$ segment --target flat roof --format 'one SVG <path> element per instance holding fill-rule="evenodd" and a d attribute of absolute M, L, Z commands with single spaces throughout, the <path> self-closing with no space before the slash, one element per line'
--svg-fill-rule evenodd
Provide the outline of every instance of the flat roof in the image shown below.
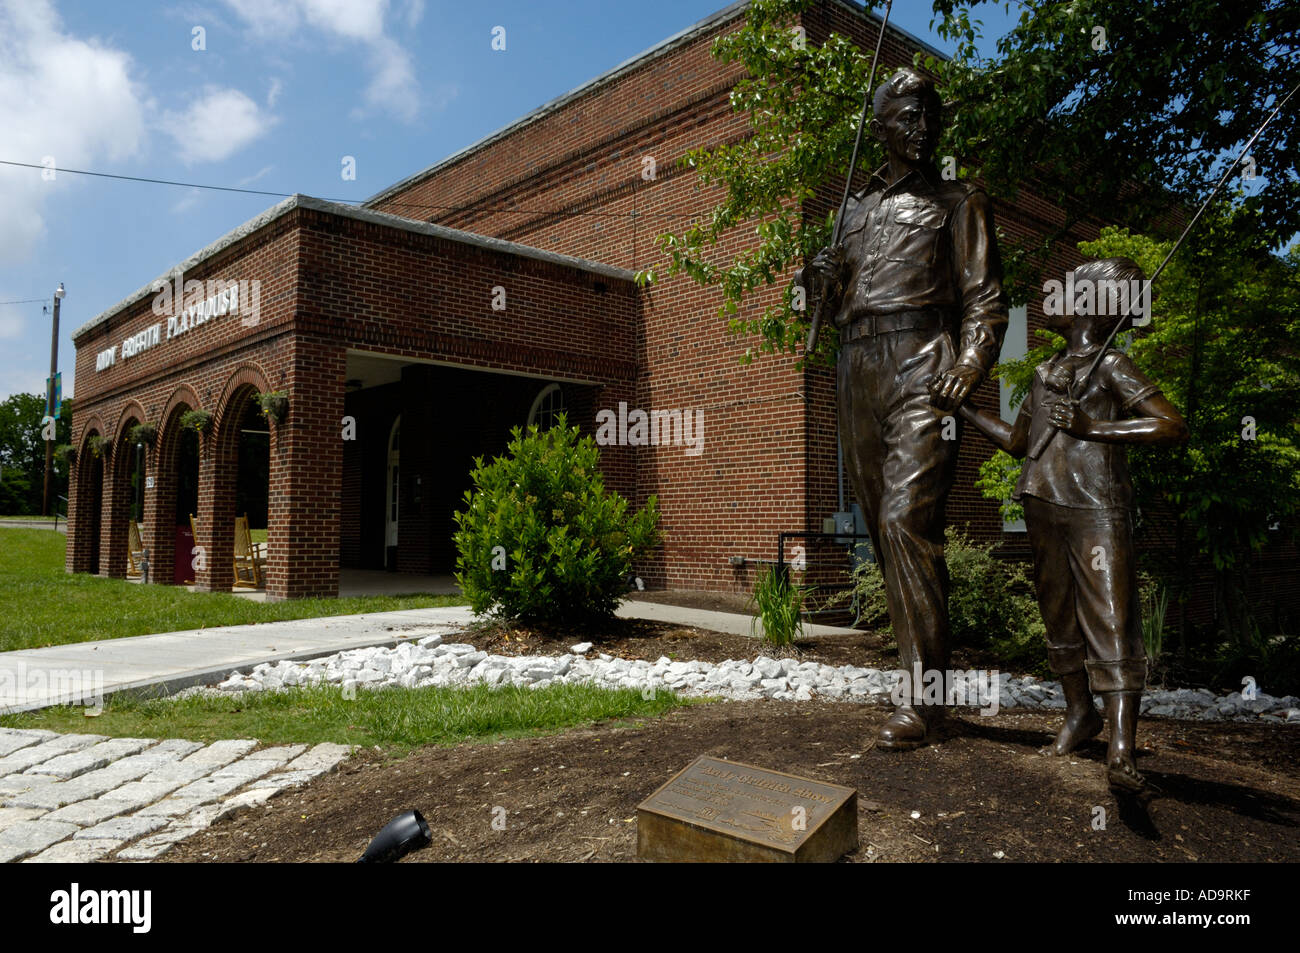
<path fill-rule="evenodd" d="M 749 7 L 751 0 L 739 0 L 725 8 L 703 19 L 570 91 L 559 96 L 447 157 L 382 190 L 360 204 L 364 208 L 379 203 L 391 196 L 410 187 L 483 148 L 559 110 L 574 100 L 631 72 L 643 65 L 687 43 L 720 24 L 739 17 Z M 948 56 L 920 38 L 891 24 L 888 29 L 943 60 Z M 855 0 L 827 0 L 831 3 L 878 22 L 882 18 Z"/>
<path fill-rule="evenodd" d="M 167 283 L 295 209 L 304 208 L 405 231 L 417 233 L 493 251 L 570 267 L 612 279 L 631 282 L 636 279 L 633 271 L 512 242 L 364 208 L 358 208 L 301 194 L 295 194 L 240 225 L 79 327 L 71 336 L 74 340 L 111 319 L 124 310 L 155 293 L 155 288 L 160 282 Z"/>

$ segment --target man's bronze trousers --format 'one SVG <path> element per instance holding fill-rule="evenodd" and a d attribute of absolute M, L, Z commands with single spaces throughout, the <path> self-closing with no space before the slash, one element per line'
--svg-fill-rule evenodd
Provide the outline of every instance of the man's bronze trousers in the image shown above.
<path fill-rule="evenodd" d="M 961 420 L 938 412 L 931 406 L 926 383 L 954 362 L 953 343 L 946 330 L 906 330 L 858 338 L 844 345 L 837 365 L 839 424 L 847 475 L 864 513 L 884 578 L 889 611 L 903 666 L 911 673 L 919 662 L 922 672 L 947 670 L 950 656 L 950 632 L 947 604 L 949 577 L 943 554 L 946 499 L 955 477 Z M 917 712 L 930 721 L 919 699 L 920 685 L 913 686 Z"/>

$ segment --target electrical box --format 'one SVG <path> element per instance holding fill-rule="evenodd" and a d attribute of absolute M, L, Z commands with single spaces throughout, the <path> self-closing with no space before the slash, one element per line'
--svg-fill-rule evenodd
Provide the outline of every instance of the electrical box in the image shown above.
<path fill-rule="evenodd" d="M 831 531 L 841 533 L 854 533 L 862 531 L 858 529 L 858 513 L 859 511 L 855 503 L 853 512 L 836 512 L 832 518 L 833 524 Z M 839 545 L 850 545 L 855 542 L 851 537 L 837 537 L 834 542 Z"/>
<path fill-rule="evenodd" d="M 831 519 L 834 523 L 833 529 L 828 531 L 863 534 L 869 532 L 860 505 L 853 503 L 851 512 L 838 512 Z M 835 543 L 854 547 L 855 562 L 876 562 L 870 538 L 862 538 L 856 539 L 846 536 L 836 538 Z"/>

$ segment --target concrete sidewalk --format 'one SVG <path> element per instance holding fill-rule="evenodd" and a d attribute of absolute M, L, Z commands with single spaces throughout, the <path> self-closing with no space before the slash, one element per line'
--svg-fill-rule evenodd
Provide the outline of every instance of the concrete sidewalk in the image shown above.
<path fill-rule="evenodd" d="M 304 659 L 333 654 L 350 649 L 383 645 L 457 631 L 476 619 L 467 606 L 418 609 L 212 628 L 61 645 L 0 653 L 0 714 L 34 709 L 65 703 L 93 705 L 95 699 L 124 690 L 149 690 L 163 695 L 192 685 L 217 683 L 236 670 L 283 659 Z M 617 611 L 618 617 L 671 623 L 750 637 L 751 616 L 641 602 L 624 602 Z M 809 637 L 847 633 L 853 630 L 810 624 L 804 628 Z"/>
<path fill-rule="evenodd" d="M 454 631 L 474 619 L 469 607 L 440 607 L 212 628 L 61 645 L 0 653 L 0 713 L 29 710 L 61 703 L 89 704 L 91 698 L 124 690 L 153 688 L 161 695 L 190 685 L 216 683 L 238 669 L 281 659 L 305 659 L 361 647 L 384 645 Z"/>
<path fill-rule="evenodd" d="M 67 529 L 67 521 L 61 518 L 56 524 L 53 520 L 0 520 L 0 528 L 47 529 L 57 529 L 57 531 L 66 535 Z"/>
<path fill-rule="evenodd" d="M 745 614 L 681 607 L 658 603 L 625 600 L 616 611 L 618 617 L 628 619 L 640 619 L 677 624 L 737 635 L 762 637 L 763 630 L 762 623 Z M 857 630 L 824 625 L 804 623 L 804 636 L 812 638 L 851 633 Z"/>

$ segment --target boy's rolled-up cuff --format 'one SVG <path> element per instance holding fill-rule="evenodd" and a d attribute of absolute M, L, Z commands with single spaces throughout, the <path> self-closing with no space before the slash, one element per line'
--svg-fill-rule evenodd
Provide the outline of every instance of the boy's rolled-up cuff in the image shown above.
<path fill-rule="evenodd" d="M 1107 661 L 1088 660 L 1086 664 L 1090 688 L 1094 692 L 1141 691 L 1145 686 L 1148 663 L 1144 658 Z"/>

